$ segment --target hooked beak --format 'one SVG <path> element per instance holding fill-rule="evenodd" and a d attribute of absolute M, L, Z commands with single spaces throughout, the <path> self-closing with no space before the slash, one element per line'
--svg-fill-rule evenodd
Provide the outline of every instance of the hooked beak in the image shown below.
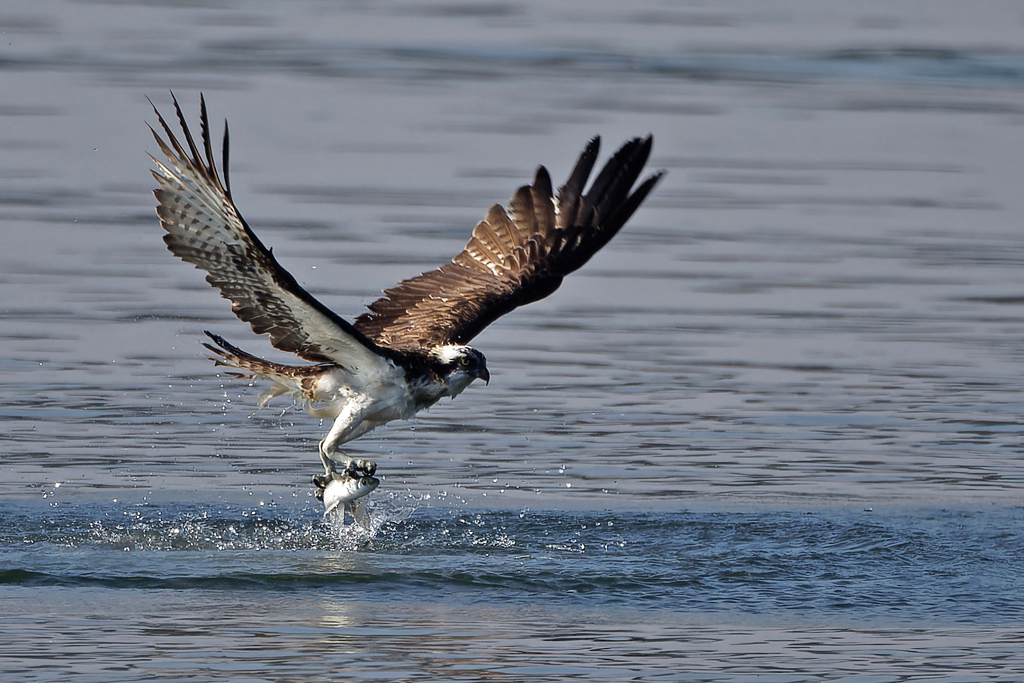
<path fill-rule="evenodd" d="M 485 385 L 489 384 L 490 376 L 488 369 L 485 367 L 480 367 L 475 374 L 476 377 L 481 379 L 485 381 Z"/>

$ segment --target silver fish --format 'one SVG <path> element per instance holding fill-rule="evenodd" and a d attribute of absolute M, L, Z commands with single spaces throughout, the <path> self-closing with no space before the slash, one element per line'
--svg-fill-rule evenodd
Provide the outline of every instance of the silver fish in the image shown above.
<path fill-rule="evenodd" d="M 336 509 L 339 505 L 343 505 L 343 511 L 349 513 L 357 523 L 368 529 L 369 521 L 365 504 L 361 499 L 368 495 L 379 486 L 380 480 L 372 476 L 355 477 L 344 473 L 334 473 L 330 481 L 324 489 L 323 494 L 323 500 L 325 507 L 325 514 L 329 514 Z"/>

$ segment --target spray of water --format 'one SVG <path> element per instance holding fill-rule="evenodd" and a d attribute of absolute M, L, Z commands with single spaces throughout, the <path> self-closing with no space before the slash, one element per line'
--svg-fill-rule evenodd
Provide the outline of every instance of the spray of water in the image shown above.
<path fill-rule="evenodd" d="M 350 515 L 342 511 L 340 507 L 324 515 L 324 521 L 342 548 L 347 549 L 355 549 L 374 539 L 384 530 L 405 520 L 412 515 L 419 506 L 419 501 L 410 494 L 403 494 L 389 492 L 384 495 L 375 495 L 373 502 L 366 501 L 367 511 L 365 524 L 356 523 Z"/>

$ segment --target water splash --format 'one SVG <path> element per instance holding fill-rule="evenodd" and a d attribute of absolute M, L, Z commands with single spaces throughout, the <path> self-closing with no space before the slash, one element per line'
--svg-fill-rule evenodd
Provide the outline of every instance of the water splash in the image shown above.
<path fill-rule="evenodd" d="M 391 529 L 411 516 L 419 506 L 419 500 L 410 494 L 401 494 L 389 492 L 384 496 L 375 496 L 372 502 L 365 499 L 367 512 L 365 525 L 354 522 L 350 515 L 338 508 L 324 514 L 324 521 L 342 549 L 353 550 L 376 538 L 383 530 Z"/>

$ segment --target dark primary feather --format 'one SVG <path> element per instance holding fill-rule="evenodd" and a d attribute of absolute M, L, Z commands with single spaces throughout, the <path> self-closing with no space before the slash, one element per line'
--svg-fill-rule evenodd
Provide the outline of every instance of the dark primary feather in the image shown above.
<path fill-rule="evenodd" d="M 584 188 L 596 161 L 600 144 L 598 136 L 589 142 L 565 185 L 553 197 L 550 177 L 543 166 L 538 168 L 533 184 L 519 188 L 512 197 L 507 210 L 495 204 L 477 226 L 463 251 L 442 267 L 404 281 L 388 290 L 353 322 L 356 328 L 380 345 L 396 349 L 414 349 L 449 343 L 466 344 L 496 319 L 518 307 L 546 297 L 556 290 L 565 276 L 582 266 L 620 230 L 663 175 L 659 171 L 632 189 L 651 153 L 652 137 L 631 139 L 608 161 L 585 195 Z"/>
<path fill-rule="evenodd" d="M 179 141 L 158 111 L 156 115 L 168 142 L 153 130 L 154 136 L 167 161 L 154 160 L 159 168 L 152 173 L 161 187 L 154 192 L 159 202 L 157 212 L 166 231 L 164 241 L 173 253 L 207 272 L 206 280 L 232 302 L 232 311 L 258 334 L 266 333 L 275 347 L 314 362 L 333 362 L 353 368 L 382 361 L 381 350 L 363 334 L 314 298 L 279 263 L 248 226 L 233 203 L 228 187 L 220 181 L 214 161 L 205 101 L 201 100 L 202 155 L 196 144 L 176 99 L 174 104 L 187 149 Z M 224 175 L 228 175 L 228 137 L 225 131 L 223 150 Z"/>

